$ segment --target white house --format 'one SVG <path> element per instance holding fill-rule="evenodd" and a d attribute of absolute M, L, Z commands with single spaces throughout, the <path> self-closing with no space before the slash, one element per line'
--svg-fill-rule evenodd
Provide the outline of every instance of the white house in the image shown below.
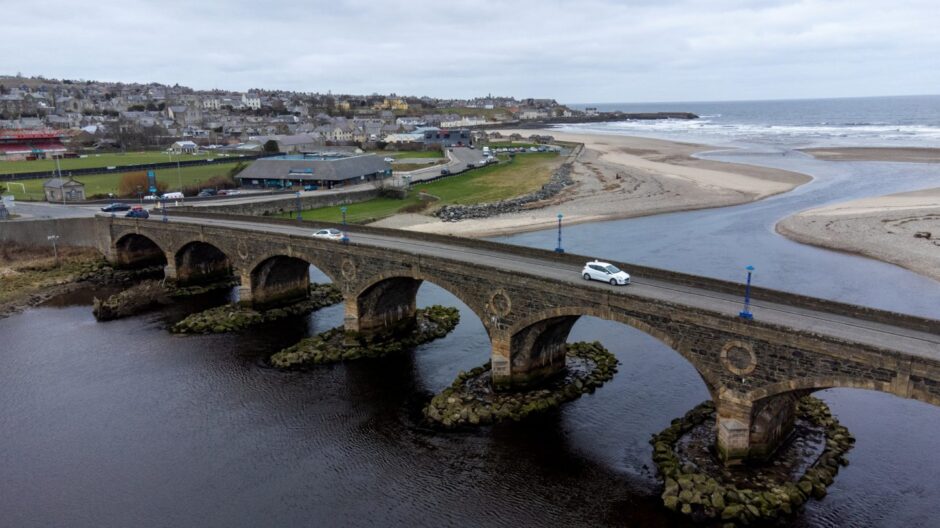
<path fill-rule="evenodd" d="M 185 153 L 194 153 L 198 152 L 198 145 L 191 141 L 179 141 L 175 142 L 170 146 L 169 150 L 173 152 L 178 154 Z"/>

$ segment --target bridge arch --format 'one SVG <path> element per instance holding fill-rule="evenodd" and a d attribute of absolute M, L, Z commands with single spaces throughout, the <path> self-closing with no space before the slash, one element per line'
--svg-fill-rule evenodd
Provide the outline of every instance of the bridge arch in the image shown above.
<path fill-rule="evenodd" d="M 152 238 L 136 233 L 127 233 L 115 240 L 113 250 L 113 259 L 116 265 L 122 267 L 144 267 L 154 265 L 167 265 L 166 251 Z"/>
<path fill-rule="evenodd" d="M 468 307 L 482 322 L 488 333 L 490 332 L 478 300 L 468 297 L 462 289 L 440 277 L 420 270 L 412 271 L 390 271 L 371 275 L 346 296 L 345 313 L 346 329 L 358 332 L 370 338 L 386 336 L 405 329 L 414 323 L 415 318 L 417 293 L 421 285 L 426 281 L 438 286 L 454 296 Z"/>
<path fill-rule="evenodd" d="M 215 245 L 199 240 L 193 240 L 182 245 L 176 252 L 174 256 L 174 265 L 177 283 L 184 284 L 222 279 L 231 276 L 233 267 L 228 255 Z"/>
<path fill-rule="evenodd" d="M 509 330 L 508 356 L 509 362 L 509 379 L 504 379 L 499 383 L 505 386 L 522 387 L 533 385 L 563 369 L 565 364 L 566 343 L 571 330 L 582 315 L 624 324 L 651 336 L 676 352 L 692 365 L 703 381 L 712 397 L 716 399 L 721 385 L 718 376 L 700 364 L 677 337 L 640 319 L 606 309 L 581 306 L 567 306 L 537 312 L 515 323 Z"/>
<path fill-rule="evenodd" d="M 791 393 L 802 394 L 807 394 L 818 391 L 835 388 L 844 388 L 870 390 L 889 394 L 907 399 L 912 399 L 940 407 L 940 396 L 915 388 L 910 388 L 908 383 L 901 384 L 897 383 L 841 376 L 819 376 L 817 377 L 807 377 L 784 381 L 763 386 L 747 393 L 746 398 L 753 402 L 759 402 L 766 399 L 777 397 Z"/>
<path fill-rule="evenodd" d="M 243 276 L 242 301 L 249 300 L 254 304 L 265 306 L 295 302 L 306 298 L 309 293 L 309 270 L 310 264 L 306 259 L 284 255 L 273 255 L 262 260 L 248 271 L 247 290 Z"/>

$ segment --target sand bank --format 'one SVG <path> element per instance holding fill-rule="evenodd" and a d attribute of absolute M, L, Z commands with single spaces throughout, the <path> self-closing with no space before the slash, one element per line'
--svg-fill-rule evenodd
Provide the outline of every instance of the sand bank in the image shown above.
<path fill-rule="evenodd" d="M 877 147 L 846 147 L 844 148 L 813 148 L 801 150 L 819 159 L 831 161 L 874 161 L 897 162 L 926 163 L 940 163 L 940 148 L 890 147 L 883 148 Z"/>
<path fill-rule="evenodd" d="M 778 223 L 776 227 L 779 233 L 798 242 L 860 254 L 898 265 L 940 281 L 940 188 L 917 191 L 857 200 L 805 211 L 789 217 Z"/>
<path fill-rule="evenodd" d="M 576 183 L 554 198 L 533 205 L 531 210 L 488 218 L 445 223 L 431 217 L 419 215 L 399 215 L 380 221 L 376 225 L 426 232 L 474 237 L 494 236 L 549 228 L 555 226 L 557 213 L 563 213 L 566 224 L 609 220 L 687 210 L 727 206 L 750 202 L 790 190 L 811 180 L 807 175 L 777 169 L 697 159 L 692 154 L 715 149 L 710 146 L 635 137 L 565 133 L 552 130 L 547 132 L 558 140 L 583 143 L 586 147 L 575 161 L 572 176 Z M 505 137 L 516 131 L 524 136 L 547 131 L 525 131 L 499 130 Z"/>

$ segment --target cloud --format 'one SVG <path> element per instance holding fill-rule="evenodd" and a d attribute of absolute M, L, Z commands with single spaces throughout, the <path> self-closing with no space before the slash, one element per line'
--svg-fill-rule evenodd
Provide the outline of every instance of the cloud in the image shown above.
<path fill-rule="evenodd" d="M 553 98 L 569 102 L 687 100 L 876 95 L 899 93 L 936 93 L 940 82 L 940 12 L 933 1 L 901 0 L 888 4 L 879 1 L 691 0 L 657 1 L 569 0 L 444 2 L 427 0 L 347 1 L 121 1 L 104 0 L 79 6 L 67 0 L 47 0 L 39 16 L 33 4 L 22 2 L 4 6 L 0 29 L 5 41 L 19 43 L 3 60 L 6 73 L 40 74 L 51 77 L 178 83 L 196 88 L 246 89 L 256 87 L 325 92 L 423 94 L 445 97 L 464 97 L 489 93 Z"/>

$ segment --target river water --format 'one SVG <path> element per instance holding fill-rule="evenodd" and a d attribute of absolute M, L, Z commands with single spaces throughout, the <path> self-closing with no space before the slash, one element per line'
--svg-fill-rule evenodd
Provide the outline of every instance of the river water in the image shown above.
<path fill-rule="evenodd" d="M 98 324 L 90 312 L 91 291 L 75 293 L 0 322 L 0 526 L 30 527 L 191 526 L 683 526 L 688 523 L 660 507 L 648 438 L 709 395 L 695 371 L 680 356 L 651 337 L 620 324 L 585 317 L 575 325 L 570 340 L 599 340 L 622 361 L 619 374 L 599 391 L 536 419 L 468 432 L 440 433 L 423 429 L 416 417 L 430 394 L 447 386 L 458 372 L 485 363 L 489 354 L 486 333 L 474 314 L 444 290 L 427 283 L 419 291 L 419 305 L 444 304 L 461 307 L 462 321 L 451 335 L 403 356 L 285 373 L 264 367 L 267 356 L 305 336 L 342 324 L 340 305 L 238 335 L 172 337 L 165 328 L 186 314 L 226 300 L 228 293 L 211 295 L 147 315 Z M 742 151 L 707 154 L 711 158 L 802 170 L 816 180 L 791 193 L 743 206 L 567 227 L 563 245 L 570 251 L 735 280 L 742 279 L 743 265 L 754 264 L 759 285 L 940 318 L 940 284 L 889 264 L 791 243 L 772 232 L 775 221 L 795 211 L 848 198 L 910 190 L 938 183 L 936 166 L 822 162 L 759 142 Z M 940 513 L 940 459 L 933 450 L 940 433 L 940 409 L 878 393 L 840 388 L 818 393 L 859 440 L 824 501 L 811 501 L 792 526 L 936 526 Z M 506 237 L 512 243 L 554 248 L 554 230 Z M 312 280 L 325 279 L 313 269 Z"/>

